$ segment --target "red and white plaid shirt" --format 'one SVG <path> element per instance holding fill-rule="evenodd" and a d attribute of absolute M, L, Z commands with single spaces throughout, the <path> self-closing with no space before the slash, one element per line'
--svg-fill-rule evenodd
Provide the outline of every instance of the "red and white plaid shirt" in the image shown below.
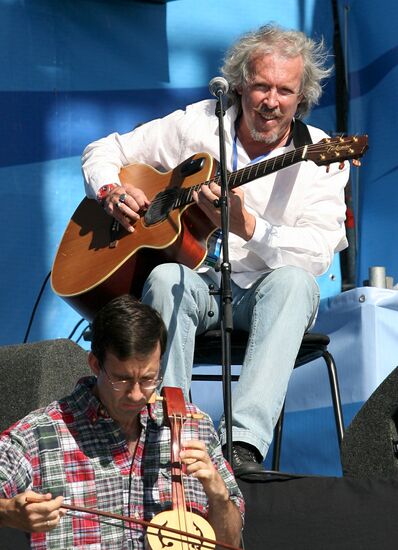
<path fill-rule="evenodd" d="M 141 434 L 133 460 L 128 450 L 124 436 L 117 423 L 106 414 L 97 398 L 92 393 L 95 377 L 81 379 L 72 394 L 28 415 L 3 433 L 0 439 L 0 497 L 10 498 L 29 489 L 42 493 L 51 492 L 53 496 L 63 495 L 66 504 L 89 507 L 150 521 L 157 513 L 172 508 L 170 468 L 170 429 L 164 425 L 162 406 L 159 402 L 145 408 L 140 412 Z M 133 524 L 121 525 L 120 521 L 69 511 L 55 529 L 47 533 L 31 534 L 31 548 L 36 549 L 83 549 L 95 550 L 106 548 L 110 550 L 145 548 L 144 528 Z M 189 419 L 184 423 L 182 440 L 199 439 L 205 442 L 211 459 L 223 478 L 233 500 L 243 515 L 244 505 L 242 496 L 229 467 L 222 454 L 217 434 L 209 417 L 205 414 L 202 420 Z M 207 499 L 200 481 L 185 475 L 184 480 L 187 508 L 207 516 Z M 194 405 L 187 404 L 188 411 L 194 413 L 199 411 Z"/>

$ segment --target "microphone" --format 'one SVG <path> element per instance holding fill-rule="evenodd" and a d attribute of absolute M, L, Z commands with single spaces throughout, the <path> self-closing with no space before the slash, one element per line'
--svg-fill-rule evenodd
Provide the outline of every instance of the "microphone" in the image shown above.
<path fill-rule="evenodd" d="M 229 85 L 226 79 L 222 77 L 218 76 L 213 78 L 212 78 L 209 83 L 209 90 L 212 95 L 216 97 L 218 97 L 221 95 L 225 95 L 228 91 L 229 89 Z"/>

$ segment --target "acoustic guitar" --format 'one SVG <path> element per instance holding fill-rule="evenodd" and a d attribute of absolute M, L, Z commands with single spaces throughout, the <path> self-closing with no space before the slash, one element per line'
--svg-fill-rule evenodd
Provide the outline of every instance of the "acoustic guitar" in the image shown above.
<path fill-rule="evenodd" d="M 197 191 L 204 185 L 220 181 L 217 171 L 217 163 L 208 153 L 197 153 L 169 172 L 162 173 L 145 164 L 132 164 L 121 169 L 120 176 L 121 183 L 129 183 L 143 190 L 151 203 L 147 211 L 142 213 L 133 233 L 129 233 L 111 218 L 94 199 L 84 198 L 74 213 L 64 233 L 54 261 L 51 278 L 52 290 L 90 322 L 98 309 L 114 297 L 128 292 L 139 298 L 146 278 L 154 267 L 164 262 L 177 262 L 194 269 L 200 266 L 206 257 L 208 242 L 216 228 L 193 201 L 193 191 Z M 368 137 L 362 136 L 326 138 L 318 143 L 297 148 L 282 155 L 259 162 L 229 174 L 227 179 L 229 190 L 302 161 L 311 161 L 320 166 L 352 159 L 358 164 L 358 160 L 368 148 Z"/>

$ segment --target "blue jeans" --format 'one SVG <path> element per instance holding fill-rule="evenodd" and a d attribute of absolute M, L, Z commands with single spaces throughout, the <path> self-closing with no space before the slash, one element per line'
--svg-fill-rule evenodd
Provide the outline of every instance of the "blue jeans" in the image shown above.
<path fill-rule="evenodd" d="M 300 268 L 287 266 L 275 270 L 259 278 L 250 289 L 242 289 L 232 282 L 234 328 L 249 331 L 249 339 L 239 380 L 232 395 L 232 435 L 234 441 L 241 441 L 254 445 L 265 457 L 273 435 L 273 429 L 282 408 L 289 380 L 304 333 L 314 320 L 319 304 L 319 288 L 313 276 Z M 208 276 L 199 274 L 184 266 L 177 264 L 161 264 L 153 270 L 145 283 L 142 300 L 159 311 L 168 329 L 168 344 L 163 360 L 164 385 L 181 387 L 187 397 L 191 380 L 195 335 L 219 327 L 220 309 L 219 296 L 210 296 L 208 285 L 212 282 Z M 220 435 L 222 444 L 225 444 L 225 433 L 221 422 Z M 207 314 L 213 310 L 213 317 Z"/>

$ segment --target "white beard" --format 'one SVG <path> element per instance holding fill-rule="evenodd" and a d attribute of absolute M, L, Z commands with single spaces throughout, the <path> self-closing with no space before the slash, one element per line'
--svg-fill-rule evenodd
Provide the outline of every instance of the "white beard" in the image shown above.
<path fill-rule="evenodd" d="M 253 129 L 250 130 L 250 134 L 252 138 L 254 141 L 264 143 L 268 145 L 271 145 L 277 142 L 280 136 L 278 131 L 274 131 L 270 133 L 267 133 L 267 135 L 264 135 L 264 133 L 258 131 L 253 128 Z"/>

